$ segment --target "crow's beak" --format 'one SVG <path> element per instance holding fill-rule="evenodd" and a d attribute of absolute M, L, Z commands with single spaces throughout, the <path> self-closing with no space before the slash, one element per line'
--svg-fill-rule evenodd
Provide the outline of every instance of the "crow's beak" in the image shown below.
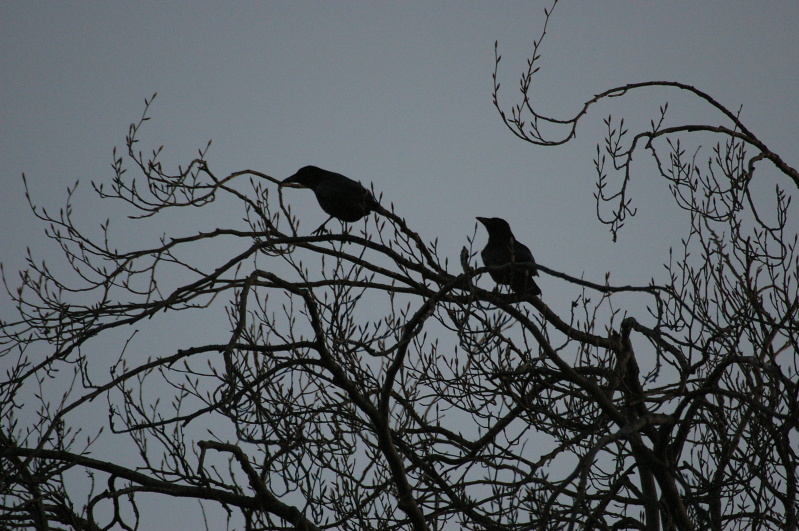
<path fill-rule="evenodd" d="M 308 188 L 297 181 L 297 174 L 295 174 L 283 180 L 280 184 L 280 186 L 286 186 L 292 188 Z"/>

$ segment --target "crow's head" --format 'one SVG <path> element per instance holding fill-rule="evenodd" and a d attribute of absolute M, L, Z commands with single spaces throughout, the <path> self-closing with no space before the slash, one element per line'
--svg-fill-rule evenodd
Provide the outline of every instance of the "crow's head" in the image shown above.
<path fill-rule="evenodd" d="M 327 176 L 327 172 L 324 170 L 315 166 L 305 166 L 299 170 L 293 175 L 285 179 L 282 183 L 285 184 L 296 184 L 314 190 Z"/>
<path fill-rule="evenodd" d="M 512 232 L 508 223 L 504 219 L 496 217 L 489 218 L 481 217 L 475 218 L 482 224 L 484 225 L 490 236 L 505 237 L 512 237 Z"/>

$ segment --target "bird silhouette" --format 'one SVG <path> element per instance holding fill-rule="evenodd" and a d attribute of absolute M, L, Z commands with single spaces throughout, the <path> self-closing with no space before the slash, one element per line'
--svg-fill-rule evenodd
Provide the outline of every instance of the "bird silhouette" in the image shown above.
<path fill-rule="evenodd" d="M 313 166 L 305 166 L 283 181 L 283 184 L 295 183 L 310 189 L 314 192 L 318 202 L 324 212 L 330 216 L 315 232 L 320 232 L 331 218 L 335 218 L 345 222 L 354 222 L 374 211 L 379 210 L 380 206 L 370 191 L 357 182 L 343 175 Z"/>
<path fill-rule="evenodd" d="M 485 226 L 488 233 L 488 241 L 481 254 L 485 266 L 504 266 L 508 264 L 518 264 L 502 270 L 489 271 L 490 276 L 498 284 L 509 285 L 514 292 L 520 295 L 531 296 L 539 296 L 542 292 L 533 279 L 538 273 L 534 258 L 529 248 L 517 241 L 512 232 L 508 223 L 503 219 L 495 217 L 491 218 L 477 217 L 478 221 Z"/>

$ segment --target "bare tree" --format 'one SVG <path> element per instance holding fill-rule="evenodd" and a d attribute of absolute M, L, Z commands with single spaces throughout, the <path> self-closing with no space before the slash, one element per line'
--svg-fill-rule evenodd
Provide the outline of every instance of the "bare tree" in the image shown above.
<path fill-rule="evenodd" d="M 362 223 L 315 236 L 305 236 L 276 179 L 252 169 L 217 176 L 202 149 L 197 159 L 171 173 L 160 163 L 161 148 L 146 156 L 137 147 L 150 105 L 129 131 L 125 156 L 115 154 L 111 186 L 94 185 L 99 197 L 120 201 L 137 212 L 129 231 L 153 216 L 185 216 L 237 204 L 244 223 L 184 235 L 166 234 L 154 245 L 119 252 L 105 223 L 98 238 L 80 230 L 72 215 L 72 188 L 65 208 L 56 216 L 30 203 L 73 270 L 71 277 L 58 275 L 31 258 L 17 285 L 3 278 L 20 317 L 2 324 L 0 487 L 2 528 L 136 529 L 149 496 L 189 498 L 226 511 L 230 524 L 252 529 L 797 529 L 797 367 L 799 316 L 797 234 L 790 231 L 789 205 L 799 174 L 752 133 L 734 113 L 700 90 L 680 83 L 654 81 L 618 86 L 594 96 L 570 119 L 538 114 L 531 81 L 538 69 L 540 38 L 521 80 L 521 101 L 508 107 L 501 103 L 497 72 L 493 99 L 506 125 L 521 139 L 543 146 L 568 143 L 590 106 L 654 86 L 697 98 L 719 113 L 719 125 L 671 124 L 665 104 L 651 126 L 629 134 L 623 120 L 606 119 L 608 133 L 596 156 L 598 215 L 615 237 L 635 212 L 629 190 L 633 154 L 646 151 L 691 225 L 661 280 L 640 286 L 612 286 L 607 280 L 589 281 L 540 265 L 540 270 L 575 288 L 571 314 L 558 316 L 543 300 L 480 287 L 475 280 L 489 270 L 477 265 L 469 236 L 458 266 L 453 267 L 391 207 Z M 137 332 L 185 315 L 200 321 L 223 318 L 226 311 L 227 332 L 216 340 L 192 342 L 169 351 L 137 352 Z M 790 191 L 777 187 L 768 209 L 752 190 L 764 163 L 784 179 Z M 698 147 L 686 147 L 698 134 L 716 137 L 706 161 Z M 102 447 L 133 447 L 133 455 L 94 456 Z M 95 415 L 103 404 L 103 426 L 85 425 L 82 415 Z M 115 356 L 99 355 L 97 343 L 111 337 Z M 641 375 L 641 357 L 653 358 L 655 370 Z M 82 472 L 84 491 L 74 488 L 75 473 Z"/>

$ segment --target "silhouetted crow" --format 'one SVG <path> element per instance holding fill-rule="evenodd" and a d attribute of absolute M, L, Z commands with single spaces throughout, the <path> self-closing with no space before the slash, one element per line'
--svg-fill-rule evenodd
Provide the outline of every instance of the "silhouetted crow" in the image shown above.
<path fill-rule="evenodd" d="M 482 250 L 481 255 L 485 266 L 502 266 L 510 263 L 521 264 L 508 269 L 488 272 L 497 284 L 510 285 L 513 291 L 521 295 L 528 295 L 537 296 L 541 294 L 541 290 L 531 277 L 539 275 L 530 249 L 517 241 L 513 235 L 509 225 L 505 220 L 496 217 L 492 218 L 477 217 L 476 219 L 486 227 L 489 237 L 486 247 Z"/>
<path fill-rule="evenodd" d="M 313 166 L 305 166 L 299 170 L 292 176 L 284 180 L 283 183 L 297 183 L 312 190 L 315 194 L 318 202 L 322 209 L 333 218 L 346 222 L 354 222 L 380 208 L 379 204 L 370 191 L 365 188 L 358 182 L 336 173 Z M 314 233 L 320 231 L 330 219 L 329 217 Z"/>

